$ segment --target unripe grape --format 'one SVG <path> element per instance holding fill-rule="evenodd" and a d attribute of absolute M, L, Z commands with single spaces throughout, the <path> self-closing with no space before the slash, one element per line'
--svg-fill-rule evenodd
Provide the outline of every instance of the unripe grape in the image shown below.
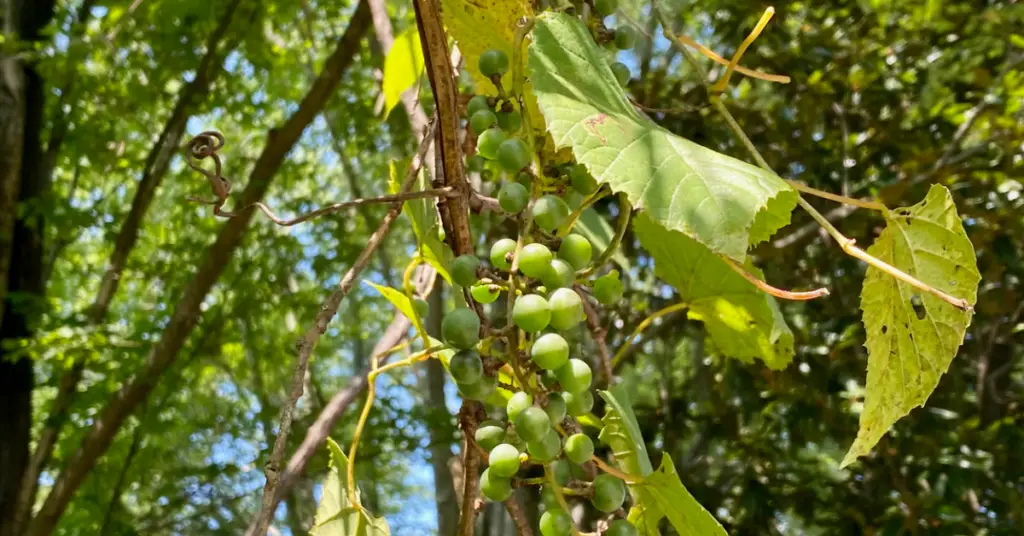
<path fill-rule="evenodd" d="M 470 293 L 476 301 L 482 304 L 487 304 L 492 303 L 498 299 L 501 289 L 497 285 L 489 284 L 479 284 L 471 287 Z"/>
<path fill-rule="evenodd" d="M 545 370 L 539 373 L 540 375 L 540 381 L 543 386 L 549 390 L 557 388 L 557 378 L 555 375 L 553 370 Z"/>
<path fill-rule="evenodd" d="M 592 374 L 590 366 L 582 360 L 573 358 L 555 372 L 560 384 L 565 391 L 575 394 L 587 391 L 590 387 L 592 379 Z"/>
<path fill-rule="evenodd" d="M 571 287 L 575 280 L 575 271 L 569 263 L 561 259 L 553 259 L 548 270 L 541 276 L 541 280 L 544 286 L 552 290 L 560 288 L 564 288 Z"/>
<path fill-rule="evenodd" d="M 449 363 L 449 371 L 453 378 L 457 383 L 468 384 L 473 384 L 480 380 L 483 374 L 483 363 L 478 353 L 473 350 L 461 350 L 452 357 Z"/>
<path fill-rule="evenodd" d="M 557 425 L 563 421 L 567 412 L 567 407 L 565 402 L 559 393 L 550 393 L 547 402 L 543 409 L 548 414 L 549 418 L 554 425 Z"/>
<path fill-rule="evenodd" d="M 537 441 L 544 438 L 547 433 L 551 430 L 551 422 L 549 417 L 542 409 L 535 406 L 531 406 L 524 409 L 519 413 L 514 421 L 517 433 L 522 439 L 528 442 Z"/>
<path fill-rule="evenodd" d="M 583 195 L 588 195 L 596 191 L 598 186 L 597 182 L 594 178 L 583 165 L 577 164 L 572 167 L 569 173 L 570 181 L 572 188 Z"/>
<path fill-rule="evenodd" d="M 491 376 L 483 375 L 478 382 L 467 384 L 456 384 L 459 391 L 464 398 L 472 400 L 482 401 L 488 398 L 497 389 L 497 376 Z"/>
<path fill-rule="evenodd" d="M 604 305 L 612 305 L 618 302 L 622 298 L 624 291 L 623 283 L 619 279 L 619 273 L 614 270 L 609 273 L 595 280 L 593 287 L 594 295 L 598 302 Z"/>
<path fill-rule="evenodd" d="M 510 173 L 514 173 L 519 171 L 529 165 L 531 158 L 529 149 L 524 141 L 518 138 L 512 138 L 506 140 L 500 144 L 497 150 L 497 158 L 503 169 Z"/>
<path fill-rule="evenodd" d="M 490 110 L 480 110 L 473 114 L 470 119 L 470 125 L 473 131 L 479 134 L 484 132 L 498 121 L 497 117 L 495 113 Z"/>
<path fill-rule="evenodd" d="M 562 367 L 568 361 L 569 353 L 569 347 L 568 343 L 561 335 L 554 333 L 546 333 L 535 340 L 531 349 L 531 358 L 541 369 L 548 370 L 556 370 Z"/>
<path fill-rule="evenodd" d="M 570 234 L 563 238 L 558 251 L 558 257 L 564 260 L 568 263 L 576 270 L 583 270 L 590 264 L 592 257 L 592 246 L 589 240 L 581 235 L 577 234 Z"/>
<path fill-rule="evenodd" d="M 512 395 L 508 401 L 506 407 L 506 411 L 510 422 L 515 422 L 520 413 L 524 410 L 532 406 L 533 400 L 531 395 L 523 391 L 519 391 Z"/>
<path fill-rule="evenodd" d="M 487 160 L 478 154 L 475 154 L 466 159 L 466 167 L 469 172 L 473 172 L 482 173 L 485 169 Z"/>
<path fill-rule="evenodd" d="M 603 17 L 612 14 L 618 7 L 618 0 L 594 0 L 593 4 L 594 8 L 594 11 Z"/>
<path fill-rule="evenodd" d="M 588 414 L 593 407 L 594 403 L 593 394 L 589 391 L 585 391 L 578 393 L 562 392 L 563 398 L 566 402 L 568 414 L 573 416 L 578 417 Z"/>
<path fill-rule="evenodd" d="M 611 70 L 615 78 L 619 85 L 625 87 L 628 83 L 631 77 L 630 69 L 624 64 L 620 62 L 615 62 L 610 65 Z"/>
<path fill-rule="evenodd" d="M 509 60 L 506 53 L 497 49 L 491 49 L 481 54 L 478 64 L 479 71 L 485 76 L 489 78 L 496 75 L 503 75 L 508 71 L 509 65 Z"/>
<path fill-rule="evenodd" d="M 499 112 L 497 115 L 497 121 L 500 128 L 508 133 L 515 133 L 521 128 L 522 120 L 520 113 L 514 110 L 510 112 Z"/>
<path fill-rule="evenodd" d="M 477 443 L 483 450 L 488 451 L 505 441 L 506 434 L 506 430 L 504 425 L 496 421 L 484 421 L 477 429 L 474 436 Z"/>
<path fill-rule="evenodd" d="M 503 443 L 493 448 L 489 453 L 488 457 L 491 474 L 501 477 L 512 477 L 518 472 L 520 465 L 519 450 L 515 447 L 507 443 Z"/>
<path fill-rule="evenodd" d="M 559 197 L 552 195 L 544 195 L 535 202 L 533 208 L 533 218 L 538 227 L 548 232 L 552 232 L 563 224 L 567 219 L 571 211 L 566 203 Z"/>
<path fill-rule="evenodd" d="M 621 507 L 626 495 L 626 487 L 623 481 L 612 475 L 605 473 L 597 476 L 594 480 L 592 485 L 594 494 L 590 501 L 599 511 L 607 513 L 613 512 Z"/>
<path fill-rule="evenodd" d="M 548 247 L 539 243 L 532 243 L 523 247 L 520 253 L 518 267 L 520 272 L 530 277 L 539 278 L 543 275 L 550 269 L 553 256 Z"/>
<path fill-rule="evenodd" d="M 491 248 L 489 257 L 492 265 L 496 268 L 502 270 L 506 270 L 510 269 L 510 254 L 514 253 L 517 245 L 516 241 L 509 238 L 503 238 L 494 243 Z"/>
<path fill-rule="evenodd" d="M 626 520 L 620 519 L 611 522 L 602 536 L 639 536 L 637 528 Z"/>
<path fill-rule="evenodd" d="M 447 343 L 456 348 L 465 350 L 474 347 L 479 341 L 480 320 L 472 309 L 466 308 L 457 308 L 445 316 L 442 322 L 442 336 Z"/>
<path fill-rule="evenodd" d="M 515 214 L 517 214 L 526 208 L 530 197 L 528 189 L 524 186 L 516 182 L 507 182 L 502 187 L 497 196 L 498 202 L 503 211 Z"/>
<path fill-rule="evenodd" d="M 594 453 L 594 446 L 593 441 L 586 435 L 579 432 L 568 437 L 565 442 L 565 453 L 567 458 L 574 463 L 581 465 L 590 460 Z"/>
<path fill-rule="evenodd" d="M 468 288 L 476 283 L 478 279 L 477 272 L 480 262 L 479 258 L 474 255 L 461 255 L 452 262 L 451 273 L 452 279 L 457 285 Z"/>
<path fill-rule="evenodd" d="M 477 112 L 483 110 L 491 110 L 491 107 L 488 101 L 488 97 L 484 95 L 476 95 L 470 99 L 467 105 L 467 114 L 470 118 Z"/>
<path fill-rule="evenodd" d="M 477 153 L 487 159 L 492 160 L 498 158 L 498 150 L 500 146 L 507 138 L 506 134 L 498 128 L 489 128 L 479 135 L 477 142 Z"/>
<path fill-rule="evenodd" d="M 542 536 L 567 536 L 571 534 L 572 526 L 572 519 L 568 514 L 559 508 L 546 511 L 541 515 L 539 525 L 540 531 Z"/>
<path fill-rule="evenodd" d="M 573 328 L 583 319 L 585 314 L 581 297 L 574 290 L 567 288 L 562 288 L 554 291 L 550 296 L 548 302 L 551 313 L 550 325 L 554 328 L 561 331 L 565 331 Z"/>
<path fill-rule="evenodd" d="M 491 501 L 498 502 L 502 502 L 508 499 L 512 493 L 512 489 L 510 479 L 491 474 L 490 469 L 486 469 L 480 476 L 480 489 L 482 494 Z"/>
<path fill-rule="evenodd" d="M 566 486 L 572 478 L 572 470 L 570 465 L 565 459 L 560 459 L 553 462 L 552 467 L 556 483 L 561 486 Z"/>
<path fill-rule="evenodd" d="M 549 486 L 543 486 L 541 493 L 541 503 L 544 507 L 546 511 L 560 509 L 561 507 L 558 502 L 555 494 Z"/>
<path fill-rule="evenodd" d="M 549 428 L 548 432 L 538 441 L 528 441 L 527 448 L 530 456 L 534 461 L 543 462 L 553 461 L 561 452 L 561 441 L 558 433 L 554 430 Z"/>
<path fill-rule="evenodd" d="M 615 44 L 618 49 L 625 50 L 633 48 L 636 40 L 636 32 L 631 26 L 618 26 L 615 31 Z"/>
<path fill-rule="evenodd" d="M 512 319 L 516 326 L 528 332 L 537 332 L 542 330 L 548 326 L 551 317 L 551 313 L 547 301 L 541 296 L 534 294 L 529 294 L 521 297 L 515 301 L 512 313 Z"/>

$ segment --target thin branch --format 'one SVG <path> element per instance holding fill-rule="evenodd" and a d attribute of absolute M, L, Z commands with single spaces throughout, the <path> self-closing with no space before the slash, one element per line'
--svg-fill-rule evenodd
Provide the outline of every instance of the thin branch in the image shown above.
<path fill-rule="evenodd" d="M 440 188 L 386 195 L 370 198 L 357 199 L 345 202 L 333 204 L 296 217 L 288 220 L 281 219 L 270 209 L 262 203 L 254 203 L 242 209 L 243 210 L 254 207 L 259 209 L 276 224 L 284 227 L 296 225 L 323 215 L 329 214 L 350 208 L 380 203 L 393 203 L 426 198 L 452 197 L 460 195 L 449 187 Z M 227 217 L 233 217 L 239 213 L 233 213 L 221 212 L 218 216 Z"/>
<path fill-rule="evenodd" d="M 595 455 L 591 459 L 601 470 L 618 478 L 628 483 L 636 483 L 640 481 L 637 477 L 623 472 L 612 467 L 599 457 Z"/>
<path fill-rule="evenodd" d="M 304 379 L 309 360 L 319 338 L 326 330 L 328 325 L 337 312 L 342 301 L 354 285 L 357 277 L 368 263 L 372 254 L 381 243 L 391 224 L 400 215 L 402 204 L 396 202 L 390 209 L 378 228 L 370 237 L 366 246 L 342 279 L 338 287 L 325 301 L 316 317 L 315 322 L 297 344 L 298 356 L 288 400 L 283 407 L 281 412 L 279 432 L 270 458 L 265 467 L 266 480 L 261 509 L 256 517 L 255 534 L 266 534 L 275 509 L 275 491 L 280 479 L 279 472 L 292 422 L 295 407 L 304 390 Z M 412 188 L 427 149 L 433 139 L 433 131 L 422 140 L 416 156 L 409 164 L 400 192 L 406 193 Z"/>
<path fill-rule="evenodd" d="M 604 381 L 604 385 L 610 386 L 613 378 L 613 362 L 609 357 L 609 353 L 606 340 L 607 336 L 607 332 L 600 322 L 600 317 L 596 309 L 589 300 L 581 285 L 575 285 L 574 289 L 581 298 L 589 330 L 597 348 L 602 374 Z"/>
<path fill-rule="evenodd" d="M 806 301 L 830 295 L 829 289 L 823 287 L 811 291 L 795 292 L 776 288 L 746 271 L 746 270 L 731 259 L 724 256 L 719 256 L 733 271 L 737 273 L 760 290 L 774 297 L 786 300 L 797 301 Z"/>
<path fill-rule="evenodd" d="M 516 527 L 519 536 L 533 536 L 533 533 L 528 521 L 522 509 L 514 495 L 504 502 L 507 511 Z"/>
<path fill-rule="evenodd" d="M 745 52 L 761 33 L 771 19 L 775 12 L 774 7 L 768 7 L 765 11 L 755 27 L 741 44 L 732 57 L 722 77 L 715 85 L 712 89 L 714 93 L 720 93 L 726 90 L 732 73 L 736 68 L 739 61 Z"/>
<path fill-rule="evenodd" d="M 798 191 L 818 197 L 847 205 L 874 210 L 887 214 L 889 209 L 883 204 L 873 201 L 853 198 L 828 192 L 811 187 L 799 181 L 791 180 L 785 180 L 789 185 Z"/>
<path fill-rule="evenodd" d="M 629 350 L 633 346 L 632 342 L 658 318 L 690 307 L 688 303 L 679 303 L 664 308 L 653 313 L 643 320 L 624 341 L 622 345 L 611 361 L 611 368 L 615 369 L 624 358 Z"/>

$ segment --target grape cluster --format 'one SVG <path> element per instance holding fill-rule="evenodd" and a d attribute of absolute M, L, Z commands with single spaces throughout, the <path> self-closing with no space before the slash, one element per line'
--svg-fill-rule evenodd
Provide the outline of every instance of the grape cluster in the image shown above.
<path fill-rule="evenodd" d="M 590 295 L 601 304 L 612 305 L 622 298 L 623 288 L 616 271 L 592 279 L 589 275 L 598 271 L 591 242 L 582 235 L 570 233 L 574 214 L 562 196 L 571 190 L 585 196 L 597 193 L 600 187 L 584 166 L 577 164 L 545 165 L 535 157 L 522 132 L 521 102 L 505 96 L 499 81 L 510 65 L 505 53 L 492 49 L 481 55 L 477 68 L 499 88 L 499 97 L 474 96 L 467 104 L 468 126 L 477 136 L 476 154 L 470 157 L 466 167 L 487 179 L 500 174 L 506 177 L 496 197 L 501 210 L 519 223 L 520 236 L 502 238 L 492 243 L 485 262 L 475 255 L 459 255 L 451 265 L 452 282 L 467 291 L 473 301 L 507 313 L 488 316 L 488 324 L 506 323 L 504 327 L 487 325 L 484 330 L 475 307 L 458 307 L 442 319 L 443 342 L 457 350 L 449 361 L 449 371 L 462 397 L 487 403 L 492 419 L 479 424 L 471 441 L 487 455 L 487 467 L 480 476 L 480 492 L 491 501 L 506 501 L 517 486 L 541 485 L 545 511 L 539 523 L 542 536 L 571 535 L 573 522 L 565 509 L 566 501 L 585 500 L 602 514 L 621 514 L 627 492 L 625 483 L 614 475 L 600 472 L 593 462 L 595 443 L 574 418 L 589 414 L 594 406 L 593 374 L 588 361 L 572 355 L 570 341 L 586 317 L 584 302 Z M 618 536 L 637 534 L 634 526 L 619 518 L 608 524 L 603 534 Z M 512 394 L 502 406 L 495 403 L 506 399 L 495 395 L 499 387 Z"/>

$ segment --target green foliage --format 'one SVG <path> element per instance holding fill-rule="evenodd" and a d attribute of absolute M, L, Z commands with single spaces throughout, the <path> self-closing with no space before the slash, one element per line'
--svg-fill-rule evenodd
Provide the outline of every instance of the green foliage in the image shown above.
<path fill-rule="evenodd" d="M 646 477 L 643 482 L 633 487 L 640 504 L 633 509 L 639 511 L 648 527 L 654 518 L 667 517 L 672 526 L 680 536 L 726 535 L 727 533 L 713 516 L 695 500 L 682 484 L 670 456 L 663 455 L 662 462 L 658 469 Z"/>
<path fill-rule="evenodd" d="M 317 509 L 313 527 L 309 533 L 314 536 L 389 536 L 391 532 L 387 522 L 382 518 L 373 517 L 362 508 L 353 503 L 347 496 L 344 483 L 348 464 L 348 460 L 338 445 L 331 438 L 327 439 L 331 457 L 328 474 L 322 488 L 322 497 Z"/>
<path fill-rule="evenodd" d="M 424 63 L 420 39 L 416 27 L 410 27 L 395 37 L 393 45 L 385 59 L 383 73 L 383 91 L 385 99 L 384 115 L 387 116 L 390 112 L 400 101 L 401 94 L 419 80 L 424 70 Z"/>

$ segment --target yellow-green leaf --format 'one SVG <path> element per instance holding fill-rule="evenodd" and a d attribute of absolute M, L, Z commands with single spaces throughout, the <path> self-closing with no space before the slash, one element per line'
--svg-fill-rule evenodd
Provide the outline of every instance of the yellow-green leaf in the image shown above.
<path fill-rule="evenodd" d="M 390 536 L 389 526 L 385 519 L 372 516 L 364 509 L 354 504 L 348 497 L 343 477 L 347 472 L 348 460 L 337 443 L 328 437 L 327 441 L 330 454 L 330 463 L 328 475 L 322 487 L 321 499 L 315 514 L 313 527 L 310 531 L 311 536 Z"/>
<path fill-rule="evenodd" d="M 382 85 L 385 98 L 385 104 L 384 115 L 387 116 L 390 112 L 400 101 L 401 95 L 419 79 L 424 69 L 424 61 L 420 41 L 416 27 L 412 26 L 396 37 L 392 47 L 385 59 Z"/>
<path fill-rule="evenodd" d="M 663 453 L 662 461 L 658 470 L 647 476 L 640 484 L 633 486 L 648 511 L 638 511 L 637 516 L 650 519 L 654 517 L 654 510 L 668 518 L 671 525 L 680 536 L 726 536 L 726 532 L 716 519 L 693 497 L 683 485 L 670 457 Z M 630 515 L 634 515 L 631 510 Z"/>
<path fill-rule="evenodd" d="M 915 408 L 924 404 L 955 356 L 971 320 L 972 314 L 961 310 L 930 294 L 925 293 L 874 268 L 868 268 L 861 296 L 868 355 L 867 389 L 857 437 L 842 462 L 843 467 L 868 453 L 894 423 Z M 980 279 L 973 247 L 966 235 L 950 194 L 943 186 L 934 185 L 921 203 L 889 212 L 885 230 L 868 250 L 870 254 L 904 271 L 929 285 L 974 304 Z"/>

